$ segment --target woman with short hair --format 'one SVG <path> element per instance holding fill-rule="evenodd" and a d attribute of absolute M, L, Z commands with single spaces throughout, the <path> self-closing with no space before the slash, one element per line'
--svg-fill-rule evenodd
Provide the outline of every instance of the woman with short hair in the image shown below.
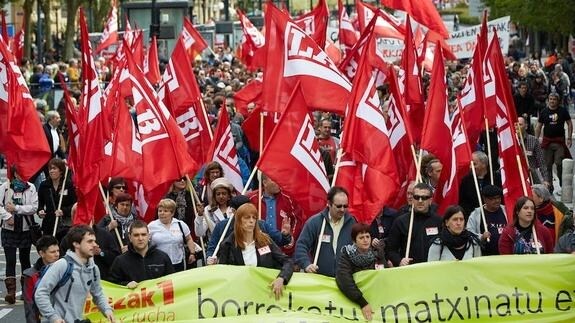
<path fill-rule="evenodd" d="M 185 270 L 187 264 L 192 264 L 195 260 L 196 245 L 192 238 L 190 229 L 186 223 L 178 219 L 174 218 L 176 207 L 176 202 L 170 199 L 162 199 L 158 205 L 158 219 L 151 222 L 148 225 L 150 236 L 150 241 L 160 250 L 168 254 L 172 262 L 175 271 L 177 272 Z M 191 252 L 187 259 L 185 249 L 186 245 Z"/>

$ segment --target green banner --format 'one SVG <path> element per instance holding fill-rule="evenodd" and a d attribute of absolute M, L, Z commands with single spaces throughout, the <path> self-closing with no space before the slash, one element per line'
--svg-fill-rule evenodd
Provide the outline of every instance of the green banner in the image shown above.
<path fill-rule="evenodd" d="M 374 322 L 494 321 L 499 322 L 575 322 L 575 258 L 571 255 L 527 255 L 486 257 L 456 262 L 434 262 L 399 268 L 360 272 L 354 277 L 374 311 Z M 346 322 L 352 320 L 363 321 L 361 309 L 340 293 L 333 279 L 315 274 L 296 273 L 284 291 L 283 297 L 278 301 L 273 298 L 269 285 L 279 271 L 261 268 L 218 265 L 191 270 L 144 282 L 134 290 L 104 282 L 105 292 L 114 308 L 117 322 L 191 322 L 204 319 L 214 322 Z M 89 299 L 83 311 L 92 322 L 106 322 Z"/>

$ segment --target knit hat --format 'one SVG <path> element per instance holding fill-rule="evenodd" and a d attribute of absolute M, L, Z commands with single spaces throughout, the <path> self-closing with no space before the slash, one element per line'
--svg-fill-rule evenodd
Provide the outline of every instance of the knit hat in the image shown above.
<path fill-rule="evenodd" d="M 230 207 L 236 210 L 241 206 L 247 203 L 249 203 L 251 202 L 249 198 L 247 196 L 243 195 L 239 195 L 232 197 L 230 203 Z"/>
<path fill-rule="evenodd" d="M 216 189 L 221 187 L 229 189 L 231 191 L 235 190 L 234 189 L 233 185 L 228 179 L 224 177 L 221 177 L 216 179 L 211 183 L 210 187 L 212 191 Z"/>
<path fill-rule="evenodd" d="M 482 188 L 481 193 L 483 197 L 501 197 L 503 196 L 503 192 L 501 188 L 497 186 L 491 185 L 486 185 Z"/>

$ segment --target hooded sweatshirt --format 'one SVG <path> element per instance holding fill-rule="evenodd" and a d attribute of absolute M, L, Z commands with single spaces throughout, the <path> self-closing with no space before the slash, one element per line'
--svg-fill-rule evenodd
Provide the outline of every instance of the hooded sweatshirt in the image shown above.
<path fill-rule="evenodd" d="M 63 319 L 67 322 L 73 322 L 77 319 L 82 319 L 83 315 L 83 310 L 88 293 L 92 295 L 93 301 L 98 307 L 103 314 L 112 313 L 112 309 L 108 303 L 101 286 L 100 273 L 92 258 L 89 259 L 86 264 L 82 264 L 75 252 L 69 250 L 65 255 L 72 259 L 74 267 L 70 279 L 52 295 L 50 295 L 57 284 L 66 272 L 68 265 L 68 260 L 65 258 L 60 259 L 50 266 L 40 281 L 35 294 L 35 301 L 42 316 L 42 322 L 51 322 L 57 319 Z"/>

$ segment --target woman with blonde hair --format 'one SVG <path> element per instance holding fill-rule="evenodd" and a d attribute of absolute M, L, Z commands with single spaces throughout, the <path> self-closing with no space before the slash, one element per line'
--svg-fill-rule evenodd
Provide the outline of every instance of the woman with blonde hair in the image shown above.
<path fill-rule="evenodd" d="M 178 219 L 174 218 L 176 207 L 176 202 L 170 199 L 162 199 L 158 205 L 158 219 L 151 222 L 148 225 L 151 243 L 155 245 L 160 250 L 168 254 L 172 262 L 175 272 L 186 270 L 186 264 L 191 264 L 195 262 L 195 257 L 196 245 L 192 238 L 190 229 L 186 223 Z M 186 257 L 185 247 L 192 252 Z"/>
<path fill-rule="evenodd" d="M 235 214 L 234 231 L 222 244 L 220 252 L 218 253 L 219 263 L 223 264 L 243 266 L 255 266 L 276 269 L 280 269 L 278 276 L 271 282 L 270 286 L 277 300 L 282 294 L 283 286 L 287 285 L 293 273 L 293 263 L 291 258 L 284 254 L 268 235 L 262 232 L 257 224 L 258 220 L 258 213 L 256 207 L 250 203 L 246 203 L 238 208 Z"/>

